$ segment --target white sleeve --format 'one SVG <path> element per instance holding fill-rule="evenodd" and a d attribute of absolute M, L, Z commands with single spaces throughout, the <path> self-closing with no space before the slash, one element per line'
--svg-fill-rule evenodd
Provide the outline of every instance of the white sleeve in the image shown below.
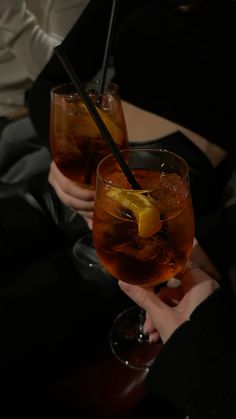
<path fill-rule="evenodd" d="M 22 65 L 26 68 L 29 78 L 34 80 L 50 58 L 54 47 L 59 44 L 69 30 L 77 19 L 81 10 L 87 5 L 88 1 L 78 0 L 68 0 L 44 1 L 45 7 L 45 19 L 47 19 L 47 32 L 42 29 L 39 25 L 36 16 L 27 9 L 26 2 L 21 0 L 0 0 L 0 29 L 1 47 L 10 49 L 15 56 L 22 60 Z"/>
<path fill-rule="evenodd" d="M 75 22 L 79 17 L 88 4 L 90 0 L 56 0 L 51 2 L 51 9 L 48 13 L 48 20 L 49 34 L 53 37 L 57 38 L 62 36 L 63 38 L 67 34 Z"/>

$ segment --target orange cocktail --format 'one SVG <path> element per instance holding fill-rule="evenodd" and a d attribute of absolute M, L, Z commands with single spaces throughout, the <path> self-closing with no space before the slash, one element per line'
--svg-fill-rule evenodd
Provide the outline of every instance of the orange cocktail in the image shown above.
<path fill-rule="evenodd" d="M 146 286 L 157 284 L 167 280 L 182 270 L 190 256 L 194 237 L 194 222 L 193 211 L 188 179 L 188 168 L 184 160 L 175 154 L 162 150 L 131 150 L 122 153 L 126 159 L 142 190 L 132 190 L 124 175 L 112 155 L 106 158 L 98 165 L 96 197 L 93 228 L 94 244 L 99 258 L 104 267 L 116 278 L 126 282 Z"/>
<path fill-rule="evenodd" d="M 51 96 L 51 110 L 50 139 L 52 155 L 54 161 L 59 169 L 65 176 L 83 186 L 91 188 L 95 187 L 97 165 L 102 158 L 111 152 L 101 135 L 82 98 L 74 89 L 72 84 L 65 84 L 52 89 Z M 97 108 L 100 115 L 117 145 L 121 149 L 127 148 L 127 134 L 125 121 L 117 85 L 108 83 L 103 94 L 99 94 L 99 84 L 96 82 L 90 82 L 87 87 L 90 96 Z"/>

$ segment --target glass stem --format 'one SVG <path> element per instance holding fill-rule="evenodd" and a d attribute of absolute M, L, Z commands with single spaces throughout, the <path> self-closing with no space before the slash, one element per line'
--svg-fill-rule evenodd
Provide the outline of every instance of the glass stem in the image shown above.
<path fill-rule="evenodd" d="M 138 342 L 147 341 L 148 337 L 143 333 L 143 328 L 145 320 L 146 314 L 145 310 L 141 308 L 139 310 L 139 317 L 138 334 Z"/>

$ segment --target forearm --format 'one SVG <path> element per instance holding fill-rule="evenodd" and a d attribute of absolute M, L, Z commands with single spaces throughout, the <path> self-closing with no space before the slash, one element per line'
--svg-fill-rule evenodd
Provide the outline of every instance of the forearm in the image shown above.
<path fill-rule="evenodd" d="M 22 65 L 27 71 L 29 78 L 33 80 L 37 77 L 40 72 L 51 57 L 53 48 L 60 43 L 73 25 L 75 21 L 80 15 L 88 3 L 88 0 L 69 0 L 65 2 L 62 0 L 55 1 L 53 0 L 45 2 L 44 9 L 42 14 L 40 1 L 38 7 L 38 11 L 35 10 L 35 14 L 28 8 L 26 2 L 19 0 L 10 3 L 5 0 L 1 0 L 0 11 L 0 22 L 1 40 L 4 46 L 17 56 L 19 60 L 22 59 Z M 42 15 L 41 19 L 37 18 Z"/>
<path fill-rule="evenodd" d="M 6 0 L 2 0 L 0 8 L 0 28 L 3 45 L 10 50 L 20 59 L 22 59 L 22 65 L 27 70 L 28 76 L 31 80 L 35 79 L 45 64 L 50 58 L 54 47 L 60 42 L 61 38 L 55 34 L 47 34 L 39 25 L 36 16 L 27 9 L 25 2 L 17 1 L 11 2 L 11 7 L 4 5 Z"/>
<path fill-rule="evenodd" d="M 47 11 L 48 17 L 48 28 L 49 28 L 48 32 L 50 36 L 55 37 L 60 39 L 65 37 L 68 33 L 76 21 L 81 15 L 88 4 L 90 0 L 51 0 Z"/>

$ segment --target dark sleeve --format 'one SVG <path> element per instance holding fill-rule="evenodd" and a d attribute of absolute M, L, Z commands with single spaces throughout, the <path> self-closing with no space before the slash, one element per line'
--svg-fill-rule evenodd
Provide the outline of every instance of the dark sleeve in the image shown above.
<path fill-rule="evenodd" d="M 112 4 L 112 0 L 91 0 L 81 16 L 77 21 L 65 39 L 62 44 L 64 50 L 71 63 L 75 69 L 80 79 L 83 81 L 91 80 L 97 73 L 101 67 L 108 28 Z M 50 91 L 52 87 L 70 81 L 64 69 L 55 54 L 54 54 L 34 83 L 29 95 L 29 109 L 31 118 L 34 126 L 44 145 L 49 145 L 49 126 L 50 104 Z M 116 25 L 117 28 L 120 23 L 132 10 L 132 8 L 145 0 L 120 0 Z"/>
<path fill-rule="evenodd" d="M 166 398 L 178 406 L 189 415 L 191 419 L 223 419 L 236 418 L 236 333 L 235 324 L 236 314 L 235 301 L 228 291 L 221 288 L 216 291 L 197 308 L 193 313 L 190 320 L 179 327 L 164 346 L 151 369 L 147 379 L 148 388 L 153 392 Z"/>
<path fill-rule="evenodd" d="M 196 236 L 199 242 L 209 257 L 220 272 L 228 272 L 230 268 L 235 262 L 235 248 L 231 245 L 234 241 L 236 233 L 236 203 L 232 203 L 231 205 L 223 206 L 218 206 L 214 212 L 206 214 L 206 216 L 199 219 L 196 225 Z M 217 185 L 219 188 L 219 183 Z"/>

